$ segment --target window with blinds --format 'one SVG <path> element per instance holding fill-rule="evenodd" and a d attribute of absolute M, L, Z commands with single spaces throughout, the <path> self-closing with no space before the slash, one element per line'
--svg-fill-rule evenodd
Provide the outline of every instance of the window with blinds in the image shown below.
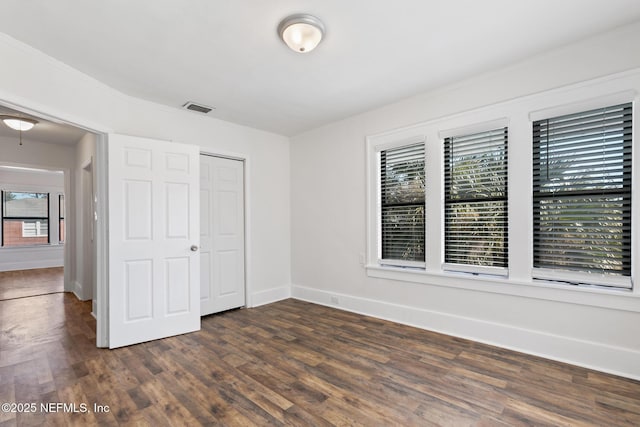
<path fill-rule="evenodd" d="M 444 145 L 445 201 L 445 268 L 450 270 L 491 272 L 505 275 L 508 264 L 508 226 L 507 178 L 508 163 L 507 154 L 508 128 L 502 128 L 468 135 L 445 138 Z"/>
<path fill-rule="evenodd" d="M 533 122 L 533 213 L 534 225 L 533 260 L 534 268 L 543 269 L 565 270 L 610 276 L 631 276 L 631 264 L 632 105 L 629 103 Z M 578 284 L 584 280 L 567 280 Z M 630 279 L 627 284 L 619 286 L 631 287 Z"/>
<path fill-rule="evenodd" d="M 380 156 L 381 244 L 381 256 L 383 264 L 415 266 L 424 265 L 425 257 L 425 150 L 424 143 L 411 145 L 380 151 Z"/>

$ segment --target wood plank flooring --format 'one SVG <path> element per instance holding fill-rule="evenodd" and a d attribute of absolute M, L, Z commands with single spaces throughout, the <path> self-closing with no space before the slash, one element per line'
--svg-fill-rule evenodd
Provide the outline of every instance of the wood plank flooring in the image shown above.
<path fill-rule="evenodd" d="M 63 267 L 55 267 L 51 268 L 47 268 L 27 270 L 0 272 L 0 301 L 4 300 L 34 296 L 64 291 L 64 274 Z"/>
<path fill-rule="evenodd" d="M 640 426 L 640 382 L 634 381 L 560 363 L 291 299 L 253 309 L 237 310 L 203 318 L 202 331 L 115 350 L 95 349 L 95 323 L 90 314 L 90 303 L 81 302 L 69 294 L 54 294 L 0 302 L 0 402 L 38 404 L 35 413 L 0 413 L 0 426 L 63 425 L 143 425 L 156 426 L 173 425 L 416 426 L 515 426 L 520 425 L 587 426 Z M 42 403 L 76 404 L 77 412 L 64 411 L 45 413 L 38 406 Z M 94 404 L 109 406 L 109 412 L 93 412 Z M 90 410 L 83 414 L 81 404 Z"/>

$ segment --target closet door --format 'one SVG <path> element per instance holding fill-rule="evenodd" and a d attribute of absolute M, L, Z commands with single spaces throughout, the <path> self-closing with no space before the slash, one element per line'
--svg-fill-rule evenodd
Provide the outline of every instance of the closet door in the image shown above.
<path fill-rule="evenodd" d="M 244 197 L 244 165 L 242 161 L 205 155 L 201 155 L 200 176 L 200 215 L 201 272 L 200 276 L 201 290 L 201 316 L 244 306 L 245 302 Z"/>

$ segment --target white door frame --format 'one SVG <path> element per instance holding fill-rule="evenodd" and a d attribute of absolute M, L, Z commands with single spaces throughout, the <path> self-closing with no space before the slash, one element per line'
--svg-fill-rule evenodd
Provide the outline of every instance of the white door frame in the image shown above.
<path fill-rule="evenodd" d="M 83 286 L 82 293 L 83 299 L 91 298 L 92 302 L 92 313 L 95 317 L 95 302 L 97 295 L 95 276 L 95 271 L 96 262 L 94 245 L 95 241 L 95 236 L 94 197 L 95 194 L 94 185 L 95 180 L 93 175 L 94 163 L 93 156 L 81 165 L 80 176 L 76 177 L 81 183 L 81 191 L 77 196 L 79 200 L 81 208 L 78 216 L 78 221 L 81 225 L 83 237 L 88 233 L 90 236 L 90 247 L 86 248 L 87 239 L 83 238 L 81 250 L 91 255 L 91 274 L 89 278 L 83 267 L 81 282 Z"/>
<path fill-rule="evenodd" d="M 250 233 L 251 214 L 250 205 L 250 180 L 249 167 L 250 161 L 248 156 L 239 153 L 221 152 L 217 152 L 204 149 L 201 146 L 200 155 L 216 157 L 239 161 L 243 161 L 244 195 L 244 264 L 244 270 L 245 302 L 244 307 L 249 308 L 253 307 L 251 293 L 251 274 L 250 276 L 251 264 L 249 246 L 251 240 Z"/>
<path fill-rule="evenodd" d="M 107 195 L 107 162 L 106 135 L 112 130 L 107 127 L 97 123 L 92 123 L 84 119 L 70 116 L 64 112 L 45 108 L 41 109 L 32 109 L 24 104 L 29 102 L 22 99 L 15 102 L 3 97 L 0 101 L 0 105 L 56 123 L 62 123 L 79 128 L 96 135 L 96 156 L 94 160 L 96 170 L 95 179 L 97 202 L 96 210 L 97 218 L 95 233 L 94 272 L 97 284 L 98 302 L 96 317 L 96 345 L 103 348 L 108 346 L 108 266 L 107 211 L 108 204 Z M 72 267 L 71 249 L 70 245 L 65 245 L 64 256 L 64 266 Z M 71 175 L 70 170 L 64 168 L 65 176 L 65 194 L 71 194 Z M 72 291 L 70 283 L 70 268 L 65 268 L 65 291 Z M 74 222 L 78 222 L 72 209 L 69 213 L 73 216 Z M 75 236 L 77 224 L 73 231 Z M 74 193 L 73 200 L 78 196 Z"/>
<path fill-rule="evenodd" d="M 94 176 L 96 222 L 94 231 L 95 235 L 94 248 L 94 277 L 96 281 L 97 298 L 96 311 L 96 347 L 109 347 L 109 327 L 108 308 L 109 294 L 108 285 L 109 281 L 108 246 L 108 182 L 107 169 L 108 165 L 107 138 L 107 133 L 99 133 L 96 142 L 96 156 L 94 160 Z"/>

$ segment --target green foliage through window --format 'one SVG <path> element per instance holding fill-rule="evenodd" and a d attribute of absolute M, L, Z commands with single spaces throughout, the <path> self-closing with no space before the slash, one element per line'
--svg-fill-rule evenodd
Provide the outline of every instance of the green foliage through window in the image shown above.
<path fill-rule="evenodd" d="M 380 156 L 381 178 L 381 222 L 382 258 L 386 260 L 419 261 L 425 261 L 425 156 L 424 143 L 381 151 Z"/>
<path fill-rule="evenodd" d="M 630 103 L 533 122 L 533 165 L 534 267 L 552 268 L 628 276 L 631 274 L 631 198 L 632 106 Z"/>
<path fill-rule="evenodd" d="M 489 131 L 445 139 L 445 263 L 495 267 L 507 267 L 508 261 L 507 146 L 508 133 L 507 127 Z"/>

